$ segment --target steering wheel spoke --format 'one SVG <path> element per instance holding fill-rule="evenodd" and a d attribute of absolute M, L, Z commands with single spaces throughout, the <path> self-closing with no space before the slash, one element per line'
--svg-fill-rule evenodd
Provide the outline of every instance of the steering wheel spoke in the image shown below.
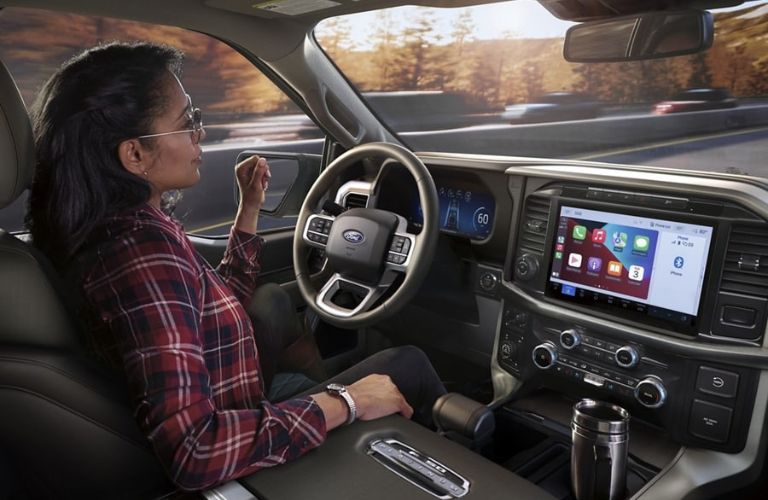
<path fill-rule="evenodd" d="M 403 217 L 398 215 L 399 224 L 397 229 L 393 236 L 385 258 L 385 269 L 403 273 L 407 273 L 412 261 L 412 256 L 418 253 L 417 245 L 420 245 L 420 240 L 418 235 L 407 232 L 407 221 Z"/>
<path fill-rule="evenodd" d="M 335 217 L 328 215 L 322 215 L 314 214 L 309 216 L 302 232 L 302 240 L 308 245 L 316 248 L 325 249 Z"/>
<path fill-rule="evenodd" d="M 369 310 L 373 305 L 387 290 L 394 280 L 394 274 L 390 272 L 385 272 L 380 282 L 374 285 L 366 284 L 348 277 L 343 276 L 337 272 L 333 274 L 317 294 L 315 301 L 317 307 L 331 315 L 342 318 L 350 318 Z M 347 308 L 332 301 L 339 292 L 347 292 L 361 299 L 353 308 Z"/>

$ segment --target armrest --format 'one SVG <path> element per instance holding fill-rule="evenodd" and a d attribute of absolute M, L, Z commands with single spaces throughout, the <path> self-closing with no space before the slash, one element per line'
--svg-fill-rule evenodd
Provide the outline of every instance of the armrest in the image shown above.
<path fill-rule="evenodd" d="M 503 498 L 513 492 L 516 499 L 549 499 L 554 498 L 539 487 L 457 444 L 421 426 L 399 416 L 391 416 L 370 422 L 360 422 L 332 431 L 325 444 L 295 462 L 260 471 L 248 477 L 240 479 L 240 483 L 260 500 L 286 500 L 304 498 L 319 500 L 345 498 L 351 499 L 382 500 L 395 498 L 433 500 L 437 497 L 418 488 L 382 465 L 368 454 L 368 444 L 374 440 L 394 438 L 440 462 L 470 481 L 469 491 L 462 499 L 478 499 Z"/>

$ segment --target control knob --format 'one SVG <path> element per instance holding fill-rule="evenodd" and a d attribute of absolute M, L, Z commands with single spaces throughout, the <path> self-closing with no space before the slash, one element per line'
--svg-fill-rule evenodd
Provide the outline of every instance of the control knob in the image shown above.
<path fill-rule="evenodd" d="M 568 329 L 560 332 L 560 342 L 562 346 L 566 349 L 570 350 L 578 346 L 581 342 L 581 334 L 577 330 L 573 329 Z"/>
<path fill-rule="evenodd" d="M 539 262 L 536 256 L 529 254 L 523 254 L 516 260 L 514 273 L 516 278 L 522 281 L 527 281 L 532 279 L 538 273 L 539 267 Z"/>
<path fill-rule="evenodd" d="M 543 370 L 551 368 L 557 362 L 557 351 L 555 345 L 549 341 L 536 346 L 533 350 L 532 355 L 533 363 L 539 368 Z"/>
<path fill-rule="evenodd" d="M 654 409 L 663 406 L 666 401 L 667 393 L 662 381 L 656 377 L 647 377 L 638 383 L 634 393 L 635 397 L 643 406 Z"/>
<path fill-rule="evenodd" d="M 639 360 L 639 356 L 637 351 L 634 347 L 630 346 L 624 346 L 616 350 L 614 357 L 617 365 L 623 368 L 633 368 L 637 366 Z"/>

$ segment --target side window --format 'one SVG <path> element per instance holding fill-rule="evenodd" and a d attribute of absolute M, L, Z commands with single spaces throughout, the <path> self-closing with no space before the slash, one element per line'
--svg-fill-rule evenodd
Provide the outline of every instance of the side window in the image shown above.
<path fill-rule="evenodd" d="M 172 45 L 185 53 L 183 82 L 195 105 L 202 108 L 206 133 L 200 184 L 184 191 L 173 212 L 189 233 L 201 236 L 218 236 L 227 234 L 234 218 L 236 207 L 233 169 L 238 153 L 246 149 L 288 152 L 321 153 L 323 135 L 313 122 L 278 88 L 247 59 L 226 44 L 206 35 L 174 27 L 151 25 L 107 18 L 48 12 L 30 9 L 7 8 L 0 11 L 0 58 L 10 70 L 28 107 L 32 105 L 39 89 L 61 63 L 82 50 L 102 42 L 143 40 Z M 0 212 L 0 227 L 13 231 L 23 230 L 26 195 Z M 280 199 L 279 189 L 290 186 L 298 173 L 295 168 L 279 168 L 272 166 L 271 200 Z M 265 209 L 260 229 L 292 227 L 296 218 L 271 216 Z"/>

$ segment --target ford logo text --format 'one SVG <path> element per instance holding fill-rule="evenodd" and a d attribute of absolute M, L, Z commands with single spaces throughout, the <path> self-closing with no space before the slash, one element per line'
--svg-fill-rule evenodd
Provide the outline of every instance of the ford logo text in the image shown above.
<path fill-rule="evenodd" d="M 343 232 L 343 237 L 348 243 L 358 244 L 363 242 L 365 238 L 363 234 L 356 230 L 348 230 Z"/>

